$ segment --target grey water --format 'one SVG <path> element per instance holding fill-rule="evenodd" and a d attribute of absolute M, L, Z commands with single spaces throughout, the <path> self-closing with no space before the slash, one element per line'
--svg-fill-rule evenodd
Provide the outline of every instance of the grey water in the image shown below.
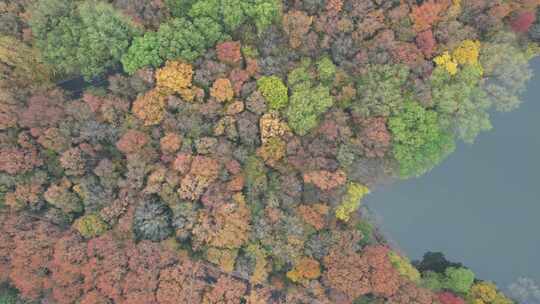
<path fill-rule="evenodd" d="M 427 174 L 419 178 L 392 184 L 376 190 L 364 201 L 380 220 L 383 233 L 394 241 L 402 251 L 412 259 L 419 259 L 427 251 L 442 251 L 449 260 L 462 263 L 473 270 L 479 278 L 493 281 L 503 288 L 522 275 L 540 282 L 540 84 L 540 61 L 537 57 L 531 64 L 535 75 L 529 83 L 520 108 L 511 113 L 497 113 L 492 116 L 493 130 L 480 135 L 473 145 L 459 144 L 455 152 L 447 160 Z"/>

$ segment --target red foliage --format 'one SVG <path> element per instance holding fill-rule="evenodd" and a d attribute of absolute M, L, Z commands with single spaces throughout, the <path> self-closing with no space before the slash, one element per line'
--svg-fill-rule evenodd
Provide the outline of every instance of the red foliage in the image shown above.
<path fill-rule="evenodd" d="M 127 265 L 128 259 L 125 250 L 122 249 L 121 244 L 117 241 L 108 233 L 97 238 L 92 239 L 88 242 L 87 247 L 88 263 L 81 267 L 81 271 L 85 277 L 84 284 L 85 290 L 88 291 L 95 289 L 118 304 L 122 299 L 122 280 L 125 276 L 127 271 Z"/>
<path fill-rule="evenodd" d="M 15 248 L 10 254 L 12 266 L 10 275 L 11 283 L 20 291 L 22 296 L 27 299 L 36 300 L 42 295 L 42 291 L 50 288 L 52 283 L 49 274 L 48 264 L 52 260 L 54 243 L 60 235 L 58 228 L 51 224 L 39 221 L 33 221 L 27 218 L 21 218 L 21 221 L 16 225 L 20 225 L 14 239 Z"/>
<path fill-rule="evenodd" d="M 79 234 L 70 234 L 61 238 L 55 245 L 53 259 L 50 265 L 50 269 L 52 273 L 53 286 L 52 295 L 56 302 L 63 304 L 75 303 L 78 298 L 82 295 L 84 290 L 83 281 L 83 277 L 81 271 L 81 266 L 87 262 L 86 250 L 86 246 Z"/>
<path fill-rule="evenodd" d="M 176 259 L 171 251 L 165 250 L 158 244 L 147 241 L 143 241 L 138 244 L 129 243 L 126 249 L 126 254 L 129 258 L 128 263 L 128 272 L 122 284 L 123 293 L 125 300 L 121 303 L 132 304 L 141 304 L 158 303 L 154 293 L 157 288 L 160 270 L 176 262 Z"/>
<path fill-rule="evenodd" d="M 329 254 L 324 259 L 324 265 L 326 270 L 323 276 L 324 280 L 327 282 L 328 286 L 344 294 L 351 300 L 359 297 L 370 292 L 371 287 L 370 286 L 369 278 L 364 275 L 370 270 L 366 260 L 358 254 L 349 250 L 344 250 L 338 247 L 332 249 Z"/>
<path fill-rule="evenodd" d="M 527 32 L 536 19 L 535 13 L 533 12 L 523 12 L 515 17 L 511 22 L 510 25 L 513 31 L 519 33 L 523 33 Z"/>
<path fill-rule="evenodd" d="M 248 71 L 237 68 L 235 68 L 230 72 L 229 77 L 231 81 L 236 95 L 240 95 L 241 90 L 244 84 L 247 80 L 249 80 L 250 76 Z"/>
<path fill-rule="evenodd" d="M 464 300 L 449 292 L 443 292 L 438 294 L 438 299 L 441 304 L 465 304 L 465 302 Z"/>
<path fill-rule="evenodd" d="M 63 106 L 63 95 L 58 91 L 52 91 L 45 94 L 39 94 L 32 96 L 29 100 L 27 105 L 19 114 L 19 120 L 18 122 L 20 126 L 30 128 L 40 128 L 55 125 L 63 119 L 65 112 Z"/>
<path fill-rule="evenodd" d="M 242 61 L 241 47 L 240 43 L 236 41 L 229 41 L 218 44 L 216 47 L 217 57 L 221 62 L 233 65 L 237 65 Z"/>
<path fill-rule="evenodd" d="M 367 157 L 383 157 L 389 149 L 391 144 L 391 135 L 386 125 L 386 118 L 382 117 L 370 117 L 365 119 L 360 119 L 358 123 L 359 123 L 361 130 L 358 136 L 358 143 Z"/>
<path fill-rule="evenodd" d="M 431 58 L 435 50 L 436 42 L 436 41 L 431 30 L 425 30 L 427 31 L 420 32 L 416 37 L 416 42 L 418 47 L 422 52 L 426 58 Z"/>
<path fill-rule="evenodd" d="M 242 282 L 232 278 L 223 274 L 213 286 L 211 291 L 207 292 L 204 296 L 204 303 L 209 304 L 235 304 L 240 303 L 243 296 L 247 289 L 246 284 Z"/>
<path fill-rule="evenodd" d="M 8 214 L 0 214 L 0 229 L 3 233 L 0 233 L 0 283 L 4 282 L 8 280 L 11 268 L 11 262 L 10 253 L 14 250 L 15 246 L 12 231 L 14 223 L 14 217 L 8 217 Z"/>
<path fill-rule="evenodd" d="M 303 177 L 305 183 L 312 183 L 316 185 L 319 189 L 324 190 L 330 190 L 335 188 L 345 183 L 347 178 L 345 173 L 343 171 L 339 170 L 335 172 L 325 171 L 324 169 L 319 171 L 313 171 L 305 173 Z"/>
<path fill-rule="evenodd" d="M 388 257 L 388 248 L 381 246 L 369 246 L 364 249 L 363 256 L 367 261 L 371 268 L 370 280 L 373 293 L 379 296 L 390 297 L 398 290 L 400 282 L 399 275 L 391 263 Z"/>
<path fill-rule="evenodd" d="M 419 287 L 414 283 L 406 279 L 402 278 L 401 286 L 395 295 L 390 298 L 390 303 L 405 303 L 426 304 L 430 304 L 437 303 L 436 297 L 430 290 L 423 288 Z"/>
<path fill-rule="evenodd" d="M 429 29 L 433 25 L 440 19 L 440 15 L 450 4 L 451 0 L 429 0 L 424 2 L 419 6 L 414 6 L 410 15 L 414 23 L 414 28 L 417 32 L 421 32 Z"/>
<path fill-rule="evenodd" d="M 342 9 L 343 5 L 343 1 L 341 0 L 331 0 L 327 1 L 326 9 L 329 13 L 330 14 L 338 14 Z"/>
<path fill-rule="evenodd" d="M 128 130 L 120 139 L 116 144 L 116 147 L 122 152 L 126 154 L 135 153 L 139 151 L 140 149 L 148 143 L 150 139 L 145 133 L 135 130 Z"/>
<path fill-rule="evenodd" d="M 15 174 L 27 172 L 33 169 L 34 167 L 42 165 L 42 161 L 39 157 L 37 150 L 30 150 L 14 148 L 2 148 L 0 151 L 0 171 L 6 172 L 10 174 Z"/>
<path fill-rule="evenodd" d="M 161 270 L 159 283 L 156 295 L 159 304 L 195 303 L 201 303 L 202 294 L 206 285 L 204 281 L 204 272 L 200 264 L 194 262 L 186 258 L 178 265 L 169 267 Z"/>

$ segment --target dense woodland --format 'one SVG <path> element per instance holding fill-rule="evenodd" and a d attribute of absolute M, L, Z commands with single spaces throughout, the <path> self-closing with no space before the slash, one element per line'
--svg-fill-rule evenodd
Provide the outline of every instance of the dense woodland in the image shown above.
<path fill-rule="evenodd" d="M 159 304 L 188 303 L 221 304 L 341 303 L 346 304 L 514 304 L 493 283 L 479 279 L 465 266 L 447 261 L 440 253 L 427 253 L 423 260 L 412 263 L 403 254 L 386 243 L 361 206 L 361 199 L 380 183 L 422 176 L 452 153 L 458 140 L 472 144 L 478 134 L 491 129 L 490 112 L 515 110 L 531 74 L 528 62 L 540 52 L 540 0 L 9 0 L 0 0 L 0 303 Z"/>

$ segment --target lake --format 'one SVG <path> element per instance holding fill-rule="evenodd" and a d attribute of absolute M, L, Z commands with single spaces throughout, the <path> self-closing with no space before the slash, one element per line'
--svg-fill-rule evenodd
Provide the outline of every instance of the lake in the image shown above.
<path fill-rule="evenodd" d="M 529 83 L 529 90 L 523 97 L 523 103 L 518 110 L 508 113 L 496 113 L 492 118 L 494 129 L 479 136 L 473 145 L 459 144 L 454 154 L 431 172 L 420 178 L 392 184 L 377 189 L 365 201 L 369 207 L 381 220 L 381 228 L 385 235 L 396 242 L 401 249 L 412 259 L 418 259 L 427 251 L 443 251 L 449 260 L 459 262 L 470 268 L 481 278 L 494 281 L 502 288 L 523 275 L 540 282 L 540 160 L 540 83 L 540 61 L 537 57 L 532 64 L 536 74 Z"/>

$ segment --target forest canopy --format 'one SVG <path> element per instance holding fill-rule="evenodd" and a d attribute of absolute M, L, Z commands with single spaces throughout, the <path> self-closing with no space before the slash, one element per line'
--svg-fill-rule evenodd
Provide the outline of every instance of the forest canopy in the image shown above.
<path fill-rule="evenodd" d="M 447 159 L 460 141 L 472 144 L 480 133 L 493 129 L 489 116 L 495 111 L 506 112 L 518 108 L 531 72 L 528 61 L 540 53 L 540 2 L 533 0 L 302 0 L 0 0 L 0 303 L 160 303 L 231 303 L 457 304 L 497 304 L 514 303 L 491 282 L 481 279 L 464 265 L 447 261 L 442 254 L 429 253 L 420 261 L 411 261 L 382 235 L 362 201 L 380 185 L 389 181 L 420 177 Z"/>

